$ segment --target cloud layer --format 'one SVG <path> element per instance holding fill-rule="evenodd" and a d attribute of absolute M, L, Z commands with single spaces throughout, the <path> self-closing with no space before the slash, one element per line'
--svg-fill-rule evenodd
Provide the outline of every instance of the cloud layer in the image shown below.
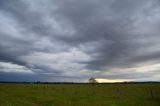
<path fill-rule="evenodd" d="M 115 80 L 116 79 L 121 79 L 137 81 L 147 81 L 145 80 L 160 81 L 160 33 L 159 29 L 160 23 L 160 2 L 157 0 L 153 1 L 149 0 L 107 0 L 65 0 L 2 0 L 0 2 L 0 80 L 25 81 L 35 81 L 39 80 L 44 81 L 84 81 L 91 77 L 103 78 Z"/>

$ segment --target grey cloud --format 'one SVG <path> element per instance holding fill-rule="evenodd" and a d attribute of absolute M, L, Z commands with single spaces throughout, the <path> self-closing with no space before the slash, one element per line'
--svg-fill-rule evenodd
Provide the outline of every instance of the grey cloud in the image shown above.
<path fill-rule="evenodd" d="M 46 74 L 50 74 L 54 76 L 66 76 L 84 78 L 95 76 L 102 76 L 96 73 L 97 70 L 100 73 L 109 73 L 111 71 L 117 70 L 115 74 L 105 76 L 112 79 L 116 78 L 123 79 L 123 78 L 130 79 L 131 75 L 136 76 L 133 78 L 142 79 L 150 76 L 154 76 L 154 73 L 150 74 L 149 72 L 141 73 L 139 77 L 136 75 L 141 72 L 135 72 L 138 70 L 138 67 L 142 67 L 148 63 L 153 64 L 159 64 L 159 54 L 160 50 L 159 35 L 159 25 L 160 19 L 159 13 L 160 9 L 158 0 L 153 1 L 149 0 L 133 0 L 135 1 L 127 0 L 100 0 L 102 1 L 94 0 L 60 0 L 45 0 L 47 1 L 39 0 L 13 0 L 0 0 L 0 18 L 4 20 L 0 22 L 0 61 L 5 62 L 11 62 L 15 64 L 22 65 L 32 70 L 39 78 Z M 131 72 L 120 71 L 122 70 L 130 70 L 130 68 L 137 68 Z M 41 76 L 37 75 L 41 74 Z"/>

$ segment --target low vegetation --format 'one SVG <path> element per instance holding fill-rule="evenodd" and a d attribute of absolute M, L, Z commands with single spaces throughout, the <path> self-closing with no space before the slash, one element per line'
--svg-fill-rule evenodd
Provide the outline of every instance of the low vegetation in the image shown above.
<path fill-rule="evenodd" d="M 32 84 L 26 83 L 28 84 L 7 83 L 0 83 L 0 106 L 160 106 L 160 85 L 159 83 L 155 84 L 150 83 L 140 84 Z"/>

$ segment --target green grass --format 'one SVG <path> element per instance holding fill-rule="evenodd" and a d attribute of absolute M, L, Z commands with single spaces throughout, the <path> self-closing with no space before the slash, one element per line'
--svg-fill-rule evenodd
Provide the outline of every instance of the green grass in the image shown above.
<path fill-rule="evenodd" d="M 0 86 L 0 106 L 160 106 L 160 84 L 98 84 L 94 85 L 88 84 L 17 84 L 1 83 Z M 151 91 L 152 89 L 152 93 L 151 95 Z"/>

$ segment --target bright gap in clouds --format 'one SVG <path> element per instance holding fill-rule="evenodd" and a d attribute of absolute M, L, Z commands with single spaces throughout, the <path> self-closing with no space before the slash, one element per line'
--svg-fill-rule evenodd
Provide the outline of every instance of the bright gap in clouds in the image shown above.
<path fill-rule="evenodd" d="M 99 82 L 97 83 L 109 83 L 122 82 L 128 82 L 130 80 L 120 79 L 105 79 L 97 78 L 95 79 Z"/>

